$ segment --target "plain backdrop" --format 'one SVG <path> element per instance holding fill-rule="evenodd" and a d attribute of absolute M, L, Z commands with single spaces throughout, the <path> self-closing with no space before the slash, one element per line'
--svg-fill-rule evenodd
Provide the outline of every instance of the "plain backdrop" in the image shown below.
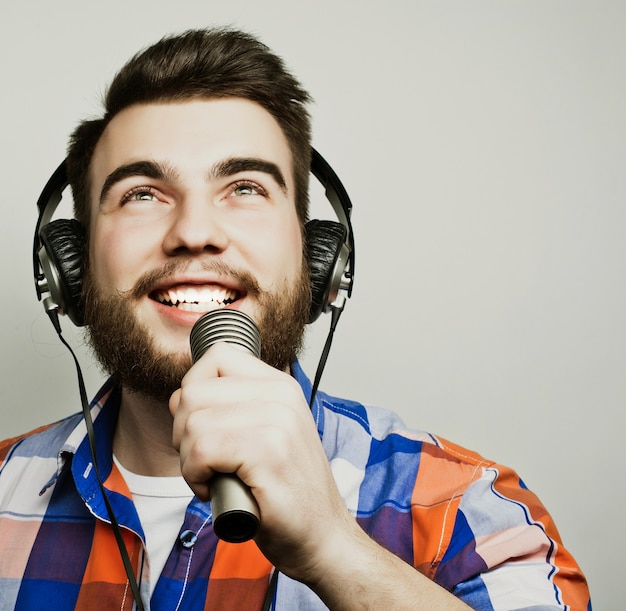
<path fill-rule="evenodd" d="M 136 51 L 168 33 L 206 25 L 236 25 L 258 35 L 285 60 L 314 96 L 314 143 L 340 175 L 353 200 L 357 255 L 355 291 L 341 320 L 322 386 L 330 392 L 397 410 L 411 427 L 429 430 L 515 468 L 551 511 L 566 543 L 587 574 L 597 610 L 625 609 L 622 573 L 626 538 L 622 524 L 624 499 L 623 413 L 626 401 L 626 239 L 626 2 L 605 0 L 427 1 L 318 0 L 314 3 L 273 0 L 185 1 L 3 0 L 0 20 L 2 220 L 0 226 L 2 372 L 0 437 L 8 437 L 78 410 L 78 394 L 74 366 L 36 299 L 32 279 L 31 250 L 37 195 L 65 153 L 66 139 L 77 121 L 99 114 L 101 95 L 114 72 Z M 63 331 L 77 349 L 91 395 L 103 379 L 84 344 L 83 334 L 66 320 Z M 309 332 L 304 366 L 312 377 L 329 321 L 326 315 Z M 314 214 L 332 219 L 332 212 L 318 196 Z"/>

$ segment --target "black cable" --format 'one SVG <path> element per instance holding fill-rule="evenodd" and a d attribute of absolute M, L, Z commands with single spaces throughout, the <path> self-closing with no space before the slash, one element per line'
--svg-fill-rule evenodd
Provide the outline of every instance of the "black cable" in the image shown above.
<path fill-rule="evenodd" d="M 271 577 L 268 589 L 264 603 L 261 611 L 270 611 L 273 602 L 277 587 L 277 582 L 279 571 L 275 569 Z"/>
<path fill-rule="evenodd" d="M 138 611 L 144 611 L 144 608 L 138 585 L 120 527 L 102 481 L 97 461 L 94 429 L 83 377 L 79 362 L 73 350 L 63 336 L 56 311 L 47 311 L 60 340 L 69 351 L 74 361 L 78 377 L 78 382 L 83 414 L 86 426 L 92 461 L 99 488 L 103 497 L 104 501 L 124 567 L 135 602 Z"/>
<path fill-rule="evenodd" d="M 331 323 L 329 331 L 318 365 L 312 388 L 309 404 L 309 407 L 312 408 L 326 363 L 330 350 L 337 325 L 340 317 L 343 311 L 343 307 L 333 307 L 331 315 Z"/>

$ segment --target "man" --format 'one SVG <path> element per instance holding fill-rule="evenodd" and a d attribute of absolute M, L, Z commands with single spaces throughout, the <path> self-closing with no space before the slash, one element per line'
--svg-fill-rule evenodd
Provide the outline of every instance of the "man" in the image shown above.
<path fill-rule="evenodd" d="M 429 434 L 407 431 L 393 414 L 318 393 L 309 409 L 311 386 L 296 362 L 312 296 L 302 228 L 307 218 L 307 184 L 311 157 L 307 94 L 272 53 L 252 37 L 234 30 L 193 31 L 163 40 L 131 60 L 115 78 L 106 96 L 104 118 L 81 124 L 73 134 L 68 153 L 68 170 L 75 201 L 75 216 L 84 229 L 87 247 L 82 269 L 84 318 L 95 354 L 111 378 L 92 403 L 96 449 L 93 457 L 81 415 L 0 444 L 0 601 L 6 609 L 132 609 L 134 602 L 146 609 L 436 609 L 589 608 L 585 578 L 562 544 L 548 513 L 512 471 Z M 260 528 L 253 542 L 229 543 L 218 540 L 212 528 L 211 481 L 215 473 L 234 473 L 251 490 L 260 512 Z M 262 360 L 225 343 L 215 345 L 192 366 L 189 348 L 190 328 L 203 312 L 220 308 L 238 309 L 256 320 L 261 332 Z"/>

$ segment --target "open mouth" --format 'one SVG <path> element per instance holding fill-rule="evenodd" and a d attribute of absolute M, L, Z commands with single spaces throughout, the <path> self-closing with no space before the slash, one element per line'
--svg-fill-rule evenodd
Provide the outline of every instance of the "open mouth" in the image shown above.
<path fill-rule="evenodd" d="M 233 289 L 221 288 L 197 287 L 179 287 L 155 291 L 151 296 L 155 300 L 167 306 L 191 312 L 205 312 L 227 306 L 238 300 L 241 296 L 239 292 Z"/>

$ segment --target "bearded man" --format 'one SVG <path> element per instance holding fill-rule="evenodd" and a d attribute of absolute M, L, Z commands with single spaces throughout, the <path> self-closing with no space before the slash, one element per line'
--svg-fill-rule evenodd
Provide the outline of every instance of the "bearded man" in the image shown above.
<path fill-rule="evenodd" d="M 78 415 L 0 445 L 0 589 L 3 609 L 262 609 L 435 609 L 588 608 L 589 595 L 583 574 L 563 546 L 547 511 L 511 470 L 427 433 L 406 430 L 393 413 L 318 393 L 311 402 L 312 387 L 296 361 L 305 325 L 310 318 L 311 286 L 305 235 L 311 155 L 308 95 L 279 59 L 257 40 L 242 32 L 221 29 L 189 32 L 161 40 L 135 57 L 117 74 L 108 91 L 102 118 L 80 124 L 71 138 L 67 164 L 77 220 L 85 236 L 81 308 L 94 351 L 110 379 L 92 402 L 89 419 Z M 259 529 L 253 540 L 236 544 L 218 539 L 214 530 L 211 499 L 214 474 L 234 474 L 249 490 L 259 508 Z M 220 309 L 238 310 L 252 317 L 260 327 L 261 360 L 226 343 L 218 343 L 192 364 L 189 347 L 190 330 L 203 313 Z"/>

